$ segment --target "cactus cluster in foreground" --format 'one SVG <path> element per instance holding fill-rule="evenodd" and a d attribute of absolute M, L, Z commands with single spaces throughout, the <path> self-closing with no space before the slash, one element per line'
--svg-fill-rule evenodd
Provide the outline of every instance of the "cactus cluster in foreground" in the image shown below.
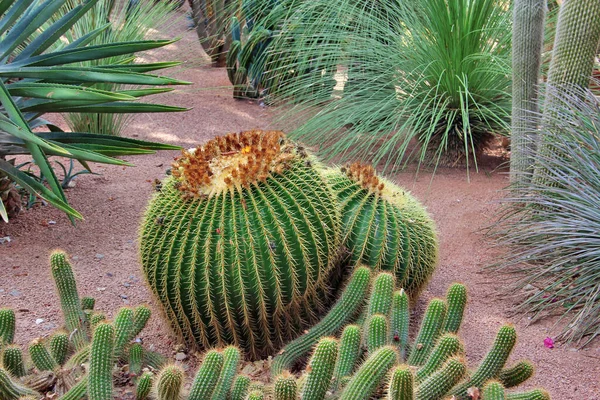
<path fill-rule="evenodd" d="M 287 139 L 283 132 L 254 130 L 214 138 L 198 148 L 188 150 L 178 159 L 148 206 L 141 231 L 141 257 L 144 275 L 176 334 L 191 348 L 208 348 L 230 344 L 238 345 L 253 359 L 275 354 L 278 349 L 317 322 L 316 316 L 337 296 L 345 270 L 360 262 L 373 268 L 392 271 L 412 296 L 416 296 L 432 274 L 437 262 L 437 241 L 434 225 L 421 205 L 405 191 L 377 176 L 372 167 L 359 164 L 328 170 L 301 146 Z"/>
<path fill-rule="evenodd" d="M 5 308 L 0 309 L 0 400 L 10 400 L 28 396 L 39 399 L 42 395 L 59 396 L 64 400 L 74 400 L 86 398 L 93 400 L 107 400 L 113 398 L 113 367 L 129 364 L 129 372 L 139 376 L 144 366 L 160 368 L 165 361 L 159 354 L 147 351 L 138 343 L 132 342 L 145 326 L 150 316 L 150 309 L 144 305 L 120 308 L 113 322 L 109 323 L 103 313 L 94 310 L 94 300 L 88 297 L 80 298 L 72 268 L 64 251 L 54 251 L 50 258 L 51 272 L 56 285 L 66 326 L 54 332 L 47 337 L 34 339 L 28 346 L 29 357 L 26 357 L 22 349 L 13 343 L 15 332 L 15 315 L 13 310 Z"/>

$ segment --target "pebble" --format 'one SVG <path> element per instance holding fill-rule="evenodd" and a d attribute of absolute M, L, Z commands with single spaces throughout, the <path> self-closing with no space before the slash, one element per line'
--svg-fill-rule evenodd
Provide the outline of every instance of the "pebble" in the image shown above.
<path fill-rule="evenodd" d="M 531 291 L 536 290 L 536 287 L 532 286 L 534 285 L 528 284 L 523 287 L 523 290 L 527 291 Z"/>
<path fill-rule="evenodd" d="M 79 256 L 72 256 L 71 258 L 74 260 L 78 260 L 79 258 Z"/>
<path fill-rule="evenodd" d="M 11 242 L 11 238 L 8 236 L 4 236 L 6 237 L 1 237 L 0 240 L 0 244 L 9 243 Z"/>
<path fill-rule="evenodd" d="M 104 254 L 97 253 L 95 256 L 96 259 L 99 260 L 103 259 L 104 258 Z"/>
<path fill-rule="evenodd" d="M 58 325 L 53 323 L 46 323 L 42 325 L 42 329 L 48 331 L 54 330 L 58 328 Z"/>
<path fill-rule="evenodd" d="M 187 359 L 187 355 L 184 353 L 180 352 L 175 355 L 175 360 L 178 361 L 183 361 Z"/>
<path fill-rule="evenodd" d="M 18 290 L 14 289 L 10 291 L 9 294 L 14 297 L 18 297 L 21 296 L 21 292 Z"/>
<path fill-rule="evenodd" d="M 97 291 L 105 291 L 106 289 L 106 287 L 97 287 Z"/>
<path fill-rule="evenodd" d="M 5 290 L 4 289 L 0 289 L 0 293 L 3 293 Z"/>
<path fill-rule="evenodd" d="M 113 277 L 114 276 L 113 273 L 108 272 L 107 274 L 106 272 L 106 276 L 109 277 Z"/>
<path fill-rule="evenodd" d="M 127 288 L 128 288 L 132 285 L 131 284 L 126 282 L 122 284 L 124 285 L 123 286 Z"/>
<path fill-rule="evenodd" d="M 119 298 L 126 299 L 129 297 L 126 295 L 122 294 L 118 295 L 121 297 Z"/>
<path fill-rule="evenodd" d="M 49 223 L 47 224 L 52 225 L 56 225 L 56 221 L 52 220 L 51 220 L 47 222 Z"/>
<path fill-rule="evenodd" d="M 40 318 L 39 318 L 35 320 L 36 325 L 38 325 L 44 322 L 44 319 Z"/>

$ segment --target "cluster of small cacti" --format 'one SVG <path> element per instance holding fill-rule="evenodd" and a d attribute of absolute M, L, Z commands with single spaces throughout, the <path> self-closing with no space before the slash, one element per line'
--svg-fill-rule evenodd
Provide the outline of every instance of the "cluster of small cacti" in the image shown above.
<path fill-rule="evenodd" d="M 61 251 L 55 251 L 50 258 L 51 270 L 57 289 L 65 322 L 64 329 L 59 329 L 46 338 L 35 339 L 28 345 L 28 358 L 18 345 L 13 344 L 15 332 L 15 315 L 13 310 L 5 308 L 0 310 L 0 399 L 5 400 L 17 399 L 23 396 L 38 396 L 44 393 L 53 393 L 65 400 L 83 399 L 86 395 L 90 400 L 112 399 L 113 367 L 128 364 L 130 373 L 136 375 L 140 374 L 144 365 L 160 369 L 165 359 L 157 353 L 147 351 L 138 343 L 131 343 L 145 326 L 150 317 L 150 310 L 145 304 L 134 308 L 124 307 L 119 310 L 113 322 L 109 323 L 102 312 L 94 311 L 94 299 L 89 297 L 80 298 L 71 266 L 65 253 Z"/>
<path fill-rule="evenodd" d="M 281 131 L 249 131 L 215 138 L 198 148 L 186 151 L 176 162 L 148 207 L 141 231 L 141 256 L 145 277 L 176 333 L 192 348 L 209 348 L 232 344 L 239 346 L 253 359 L 273 354 L 286 343 L 314 324 L 319 313 L 337 296 L 345 268 L 360 262 L 373 268 L 392 271 L 411 296 L 416 296 L 433 272 L 437 261 L 437 240 L 433 223 L 424 210 L 407 192 L 376 176 L 372 167 L 357 164 L 344 169 L 326 169 L 302 147 L 288 140 Z"/>

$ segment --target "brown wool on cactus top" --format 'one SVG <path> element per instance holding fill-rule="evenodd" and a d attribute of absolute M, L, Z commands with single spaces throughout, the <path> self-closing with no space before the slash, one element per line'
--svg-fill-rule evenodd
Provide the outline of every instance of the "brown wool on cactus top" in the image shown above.
<path fill-rule="evenodd" d="M 366 164 L 359 162 L 355 162 L 342 168 L 342 172 L 346 174 L 351 179 L 357 182 L 365 189 L 373 193 L 382 195 L 385 184 L 377 177 L 377 173 L 372 165 Z"/>
<path fill-rule="evenodd" d="M 197 198 L 217 194 L 234 187 L 247 187 L 251 184 L 264 181 L 272 174 L 280 174 L 289 167 L 289 163 L 295 159 L 305 157 L 305 153 L 298 149 L 297 146 L 287 140 L 284 133 L 280 131 L 269 131 L 254 130 L 237 133 L 232 133 L 212 139 L 204 145 L 196 148 L 183 151 L 183 155 L 173 163 L 172 175 L 177 181 L 177 187 L 186 197 Z"/>

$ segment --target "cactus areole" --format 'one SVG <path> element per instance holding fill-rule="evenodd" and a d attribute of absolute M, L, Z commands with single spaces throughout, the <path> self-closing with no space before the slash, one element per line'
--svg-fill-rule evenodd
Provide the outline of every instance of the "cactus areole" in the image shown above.
<path fill-rule="evenodd" d="M 147 209 L 141 232 L 141 255 L 144 273 L 148 282 L 176 333 L 194 348 L 206 348 L 229 343 L 241 346 L 252 359 L 272 354 L 286 342 L 296 337 L 313 324 L 328 291 L 328 279 L 334 268 L 339 241 L 339 218 L 334 196 L 314 159 L 301 147 L 290 141 L 280 131 L 249 131 L 216 138 L 197 148 L 186 151 L 173 165 L 172 176 L 165 179 Z"/>

